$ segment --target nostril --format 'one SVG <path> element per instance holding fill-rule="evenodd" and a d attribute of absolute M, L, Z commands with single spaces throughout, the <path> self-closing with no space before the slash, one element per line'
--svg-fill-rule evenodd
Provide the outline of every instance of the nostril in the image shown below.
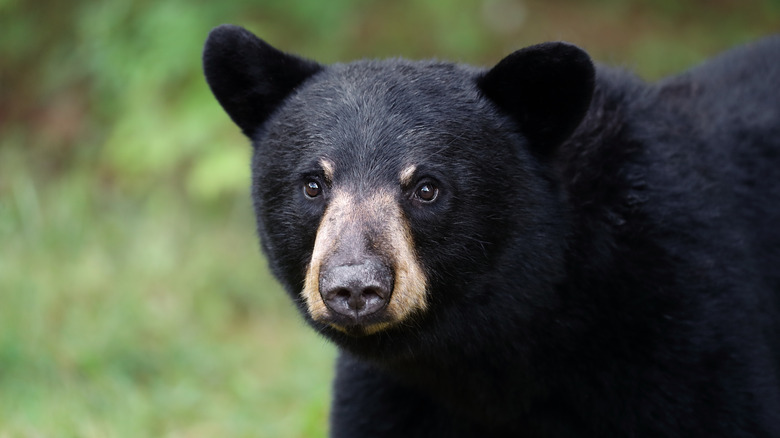
<path fill-rule="evenodd" d="M 323 299 L 330 308 L 340 313 L 347 314 L 353 314 L 372 313 L 380 308 L 383 302 L 382 294 L 374 288 L 362 288 L 358 286 L 353 288 L 344 287 L 340 287 L 329 290 L 323 291 Z"/>
<path fill-rule="evenodd" d="M 369 300 L 367 299 L 381 298 L 381 294 L 376 290 L 372 288 L 367 288 L 363 290 L 361 294 L 364 299 Z"/>
<path fill-rule="evenodd" d="M 374 313 L 382 309 L 388 303 L 392 289 L 392 280 L 391 271 L 382 266 L 362 264 L 338 266 L 323 270 L 320 282 L 320 292 L 325 305 L 331 310 L 339 314 L 355 318 L 360 318 Z"/>
<path fill-rule="evenodd" d="M 366 314 L 370 314 L 375 312 L 382 308 L 385 304 L 385 300 L 384 295 L 380 292 L 376 290 L 371 288 L 363 289 L 361 300 L 362 303 L 360 311 Z"/>

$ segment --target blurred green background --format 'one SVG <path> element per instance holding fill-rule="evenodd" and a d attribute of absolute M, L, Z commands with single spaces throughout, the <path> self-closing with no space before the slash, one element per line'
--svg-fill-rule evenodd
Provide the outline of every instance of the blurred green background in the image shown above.
<path fill-rule="evenodd" d="M 0 0 L 0 437 L 324 437 L 335 349 L 305 327 L 267 270 L 256 242 L 248 192 L 248 144 L 210 95 L 200 72 L 200 50 L 209 29 L 221 23 L 242 24 L 279 48 L 330 63 L 361 57 L 436 57 L 489 66 L 516 48 L 546 40 L 567 40 L 583 46 L 598 60 L 632 68 L 650 80 L 685 68 L 721 50 L 779 30 L 780 1 L 732 0 L 602 0 L 598 1 L 530 0 L 397 1 L 319 0 L 195 1 L 173 0 Z"/>

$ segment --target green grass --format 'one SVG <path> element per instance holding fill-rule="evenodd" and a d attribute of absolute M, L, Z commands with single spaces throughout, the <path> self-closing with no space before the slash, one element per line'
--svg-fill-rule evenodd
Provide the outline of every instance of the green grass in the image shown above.
<path fill-rule="evenodd" d="M 268 273 L 258 252 L 248 199 L 238 196 L 207 207 L 191 204 L 168 190 L 142 199 L 104 191 L 83 173 L 72 173 L 43 187 L 32 178 L 17 157 L 1 153 L 3 175 L 13 176 L 0 193 L 0 393 L 0 436 L 103 437 L 324 436 L 334 349 L 302 324 L 286 297 Z"/>

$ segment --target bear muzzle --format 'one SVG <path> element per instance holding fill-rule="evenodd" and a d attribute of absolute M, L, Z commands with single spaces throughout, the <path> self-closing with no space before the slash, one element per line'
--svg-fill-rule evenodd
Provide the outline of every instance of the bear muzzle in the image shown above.
<path fill-rule="evenodd" d="M 403 321 L 427 308 L 427 278 L 417 258 L 409 226 L 394 195 L 380 190 L 358 199 L 350 191 L 335 189 L 319 225 L 310 262 L 307 268 L 304 287 L 301 293 L 312 320 L 322 323 L 342 332 L 357 336 L 373 334 Z"/>
<path fill-rule="evenodd" d="M 353 324 L 358 325 L 364 323 L 367 318 L 378 313 L 386 307 L 391 297 L 394 282 L 392 270 L 378 259 L 366 258 L 359 264 L 346 264 L 334 266 L 326 266 L 321 270 L 319 287 L 321 296 L 327 308 Z"/>

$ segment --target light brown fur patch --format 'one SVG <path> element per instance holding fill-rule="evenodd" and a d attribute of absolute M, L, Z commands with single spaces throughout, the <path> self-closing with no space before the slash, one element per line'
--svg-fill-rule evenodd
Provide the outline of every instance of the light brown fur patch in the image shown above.
<path fill-rule="evenodd" d="M 325 181 L 326 183 L 331 184 L 333 180 L 335 169 L 335 164 L 327 158 L 321 158 L 319 162 L 320 165 L 323 170 Z"/>
<path fill-rule="evenodd" d="M 388 317 L 388 322 L 377 323 L 363 328 L 364 333 L 368 334 L 377 332 L 404 320 L 414 312 L 423 311 L 427 308 L 427 279 L 418 261 L 408 223 L 393 196 L 379 191 L 370 198 L 357 200 L 352 194 L 342 190 L 334 190 L 331 201 L 321 220 L 302 292 L 312 319 L 327 322 L 331 313 L 322 299 L 319 289 L 320 269 L 324 262 L 335 250 L 340 243 L 340 236 L 344 235 L 346 230 L 354 231 L 354 227 L 368 228 L 365 224 L 375 224 L 370 232 L 381 234 L 375 238 L 383 243 L 379 249 L 384 257 L 390 260 L 394 269 L 394 288 L 389 302 L 384 310 Z M 335 328 L 344 331 L 343 327 L 331 324 Z"/>
<path fill-rule="evenodd" d="M 403 187 L 410 185 L 412 181 L 411 180 L 416 170 L 416 165 L 410 165 L 404 169 L 400 172 L 399 177 L 400 185 Z"/>

